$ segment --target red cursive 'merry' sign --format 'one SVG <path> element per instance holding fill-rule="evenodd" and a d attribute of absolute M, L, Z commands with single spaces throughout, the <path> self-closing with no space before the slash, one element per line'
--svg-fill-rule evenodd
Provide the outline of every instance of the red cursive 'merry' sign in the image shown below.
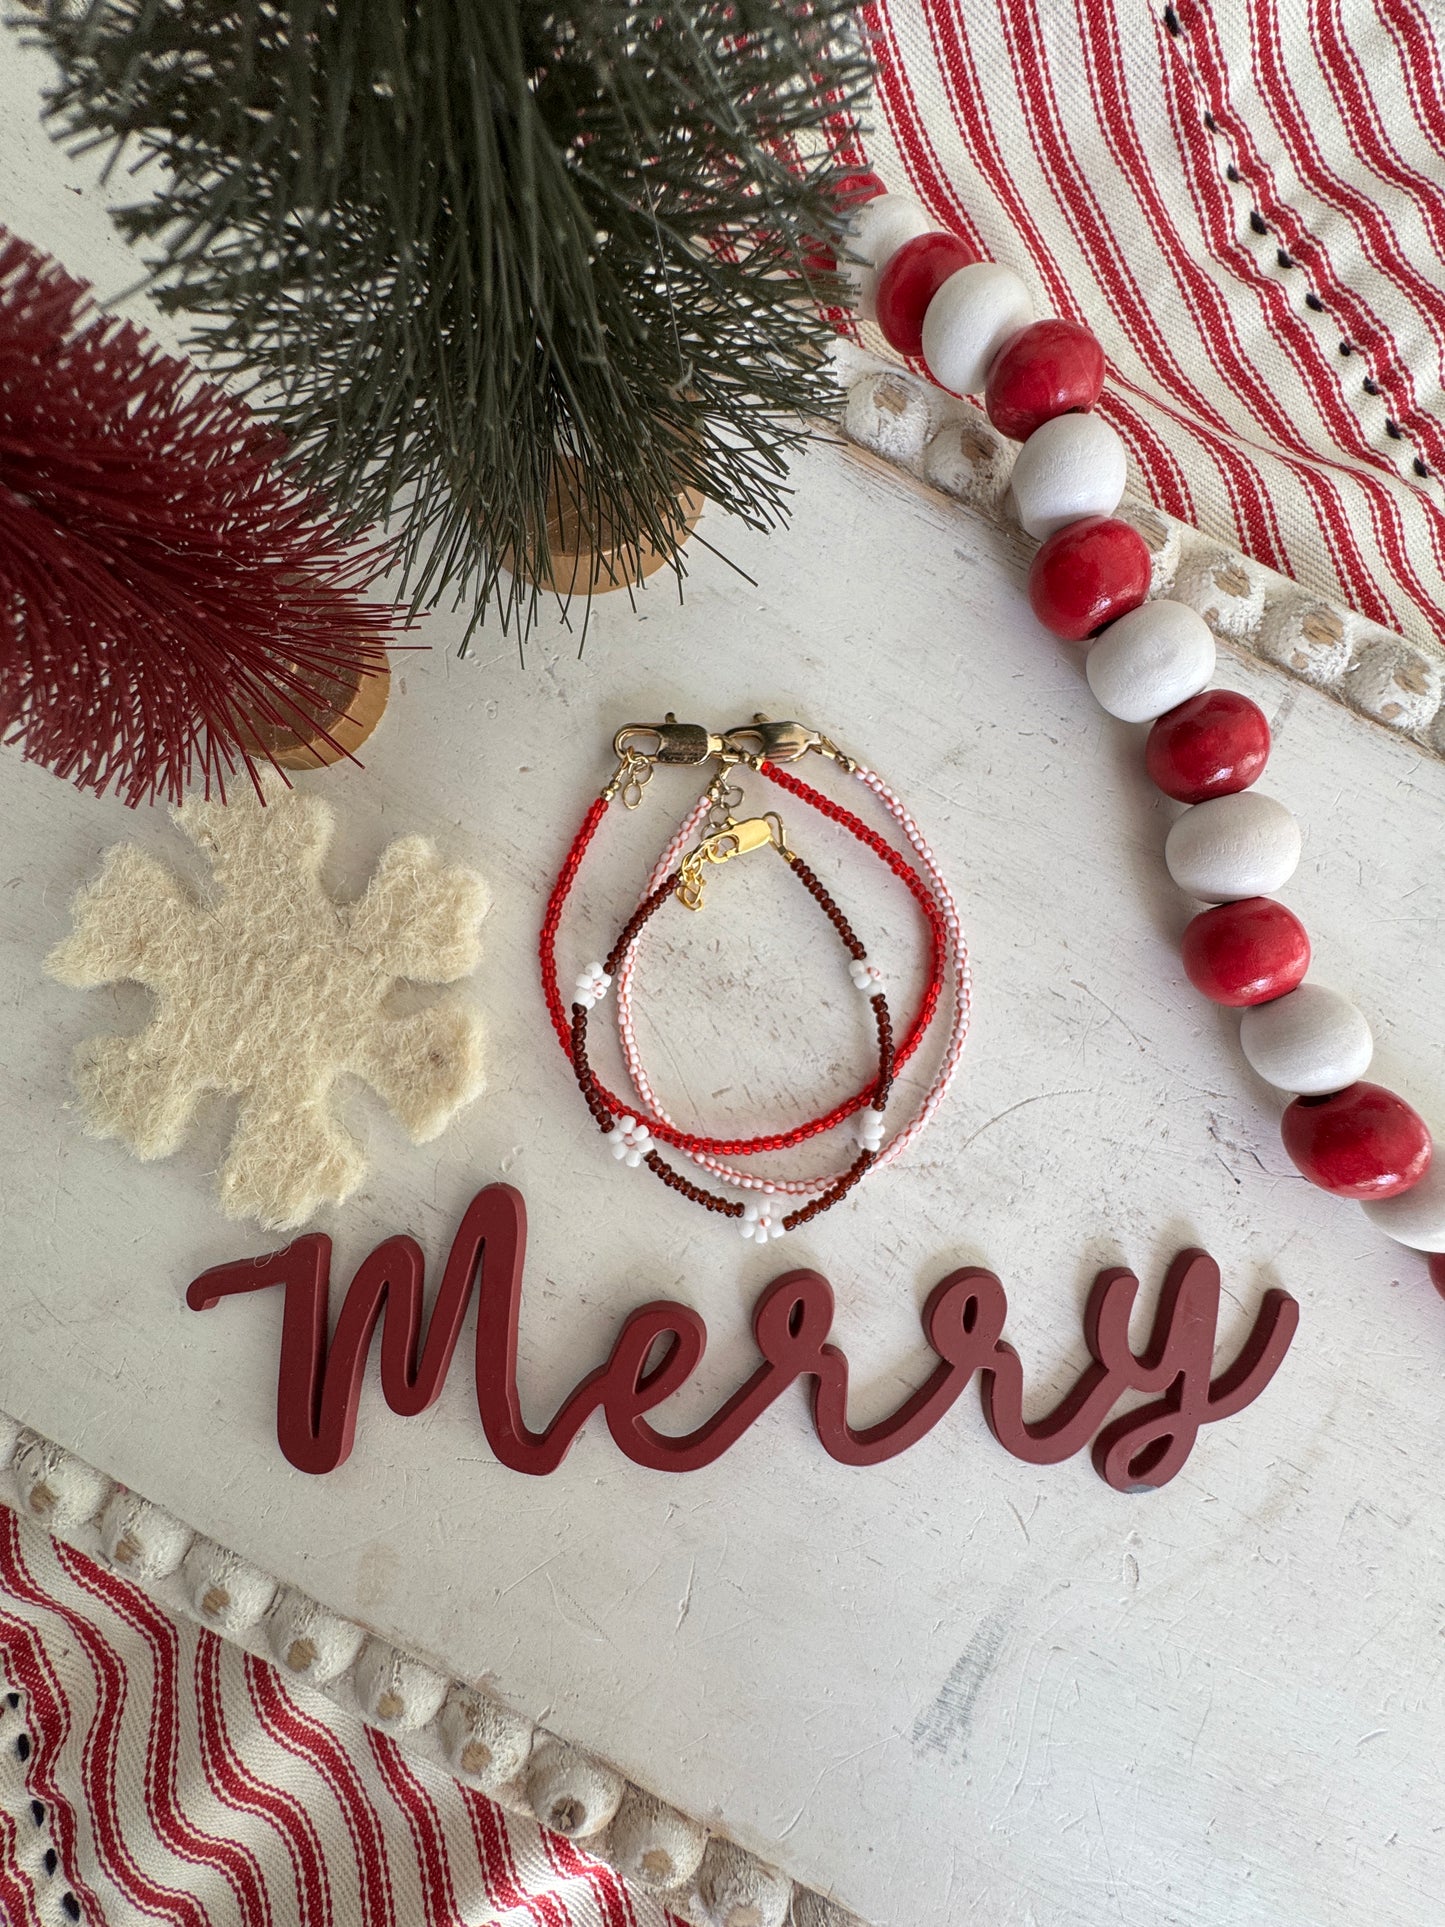
<path fill-rule="evenodd" d="M 1211 1377 L 1220 1293 L 1219 1267 L 1202 1249 L 1182 1251 L 1169 1266 L 1147 1348 L 1135 1354 L 1127 1333 L 1139 1281 L 1122 1267 L 1098 1274 L 1083 1319 L 1091 1363 L 1051 1413 L 1024 1419 L 1022 1363 L 1002 1335 L 1008 1302 L 995 1274 L 972 1266 L 952 1272 L 934 1288 L 923 1310 L 924 1333 L 939 1363 L 890 1417 L 858 1431 L 847 1423 L 848 1360 L 830 1338 L 835 1303 L 829 1282 L 815 1270 L 791 1270 L 768 1285 L 754 1307 L 753 1330 L 763 1363 L 701 1426 L 680 1436 L 657 1430 L 646 1417 L 684 1384 L 703 1357 L 707 1329 L 698 1312 L 671 1300 L 647 1303 L 628 1314 L 607 1360 L 579 1383 L 544 1430 L 532 1431 L 524 1422 L 516 1379 L 518 1323 L 526 1238 L 525 1201 L 514 1187 L 497 1183 L 476 1194 L 458 1228 L 423 1340 L 424 1257 L 414 1238 L 395 1235 L 374 1248 L 355 1273 L 328 1347 L 330 1239 L 308 1233 L 277 1253 L 212 1268 L 189 1285 L 186 1302 L 195 1310 L 211 1310 L 222 1298 L 281 1285 L 285 1292 L 277 1407 L 278 1440 L 287 1459 L 302 1471 L 324 1474 L 342 1463 L 352 1450 L 361 1382 L 376 1325 L 382 1323 L 380 1377 L 387 1404 L 402 1417 L 427 1409 L 443 1386 L 474 1284 L 478 1292 L 474 1383 L 481 1422 L 493 1454 L 512 1470 L 540 1476 L 556 1470 L 587 1418 L 600 1411 L 619 1449 L 638 1466 L 680 1473 L 712 1464 L 792 1383 L 811 1380 L 813 1424 L 824 1450 L 843 1465 L 874 1465 L 905 1451 L 938 1423 L 977 1373 L 985 1417 L 997 1441 L 1015 1457 L 1033 1464 L 1059 1463 L 1089 1444 L 1099 1474 L 1119 1491 L 1162 1486 L 1183 1467 L 1202 1425 L 1236 1414 L 1258 1397 L 1281 1363 L 1298 1325 L 1298 1304 L 1283 1290 L 1267 1290 L 1249 1335 L 1232 1365 Z M 1109 1422 L 1113 1406 L 1128 1393 L 1146 1394 L 1148 1402 Z"/>

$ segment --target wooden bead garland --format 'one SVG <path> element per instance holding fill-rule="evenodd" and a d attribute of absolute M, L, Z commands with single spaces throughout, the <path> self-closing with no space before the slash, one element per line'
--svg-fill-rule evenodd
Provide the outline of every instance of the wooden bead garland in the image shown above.
<path fill-rule="evenodd" d="M 1100 705 L 1124 722 L 1152 722 L 1145 765 L 1162 793 L 1188 806 L 1167 834 L 1164 860 L 1181 890 L 1220 906 L 1195 918 L 1184 935 L 1185 968 L 1196 985 L 1217 1002 L 1242 1006 L 1241 1046 L 1256 1073 L 1295 1096 L 1281 1121 L 1284 1146 L 1304 1176 L 1326 1190 L 1361 1198 L 1372 1221 L 1398 1241 L 1429 1253 L 1431 1279 L 1445 1295 L 1445 1177 L 1423 1120 L 1396 1094 L 1362 1080 L 1373 1052 L 1369 1024 L 1347 998 L 1301 979 L 1309 961 L 1309 941 L 1298 920 L 1268 897 L 1292 876 L 1300 854 L 1300 829 L 1284 805 L 1251 789 L 1269 758 L 1270 730 L 1257 706 L 1233 692 L 1205 688 L 1213 672 L 1213 643 L 1183 618 L 1194 613 L 1168 601 L 1147 602 L 1151 565 L 1142 539 L 1081 483 L 1074 497 L 1064 454 L 1086 446 L 1073 420 L 1091 410 L 1102 390 L 1104 358 L 1097 340 L 1077 322 L 1032 318 L 985 356 L 990 308 L 981 262 L 942 283 L 922 321 L 921 340 L 929 372 L 942 388 L 983 394 L 994 427 L 1023 442 L 1012 487 L 1024 528 L 1044 538 L 1030 570 L 1028 592 L 1035 615 L 1062 641 L 1092 643 L 1085 671 Z M 1078 515 L 1060 524 L 1056 513 L 1073 499 Z"/>

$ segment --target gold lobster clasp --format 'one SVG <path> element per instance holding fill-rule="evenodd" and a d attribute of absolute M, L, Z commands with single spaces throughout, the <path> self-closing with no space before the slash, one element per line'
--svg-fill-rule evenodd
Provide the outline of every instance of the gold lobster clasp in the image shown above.
<path fill-rule="evenodd" d="M 740 855 L 772 843 L 780 850 L 787 848 L 782 825 L 775 812 L 729 824 L 704 836 L 696 847 L 682 861 L 676 895 L 688 910 L 700 910 L 704 900 L 703 878 L 705 865 L 725 863 Z"/>
<path fill-rule="evenodd" d="M 775 721 L 758 712 L 751 723 L 724 730 L 721 738 L 724 751 L 754 765 L 765 760 L 778 764 L 796 761 L 812 750 L 829 757 L 846 769 L 854 767 L 852 760 L 844 756 L 830 739 L 817 730 L 794 720 Z"/>
<path fill-rule="evenodd" d="M 603 794 L 609 799 L 620 791 L 626 808 L 637 808 L 656 765 L 694 766 L 724 752 L 723 740 L 699 724 L 680 723 L 670 711 L 661 724 L 626 724 L 614 735 L 613 746 L 619 765 Z"/>
<path fill-rule="evenodd" d="M 670 711 L 661 724 L 629 724 L 618 730 L 614 738 L 614 750 L 620 759 L 628 754 L 639 755 L 654 764 L 686 766 L 701 764 L 711 756 L 720 754 L 724 747 L 722 739 L 699 724 L 680 723 Z"/>

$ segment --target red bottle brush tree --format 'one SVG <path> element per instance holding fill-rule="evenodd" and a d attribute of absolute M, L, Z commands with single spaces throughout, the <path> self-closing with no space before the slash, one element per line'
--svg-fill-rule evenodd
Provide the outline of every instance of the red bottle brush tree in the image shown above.
<path fill-rule="evenodd" d="M 384 641 L 405 621 L 404 612 L 363 595 L 389 561 L 382 547 L 356 548 L 317 497 L 297 489 L 283 467 L 284 441 L 235 400 L 159 349 L 139 327 L 100 312 L 84 283 L 0 227 L 0 732 L 31 758 L 88 790 L 116 792 L 130 806 L 161 795 L 177 801 L 193 777 L 223 795 L 227 777 L 267 756 L 256 730 L 271 725 L 325 736 L 337 686 L 385 669 Z"/>

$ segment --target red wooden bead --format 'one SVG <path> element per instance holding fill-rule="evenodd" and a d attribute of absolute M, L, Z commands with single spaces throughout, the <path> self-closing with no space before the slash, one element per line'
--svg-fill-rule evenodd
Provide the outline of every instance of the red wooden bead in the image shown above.
<path fill-rule="evenodd" d="M 988 372 L 984 401 L 991 422 L 1002 434 L 1023 441 L 1041 424 L 1062 414 L 1092 409 L 1102 388 L 1105 366 L 1102 348 L 1094 335 L 1082 325 L 1059 319 L 1045 319 L 1027 326 L 1005 343 Z"/>
<path fill-rule="evenodd" d="M 1058 530 L 1043 543 L 1034 558 L 1028 581 L 1028 596 L 1036 617 L 1054 634 L 1068 641 L 1082 641 L 1145 601 L 1150 584 L 1151 564 L 1148 548 L 1136 530 L 1117 518 L 1091 515 Z"/>
<path fill-rule="evenodd" d="M 935 230 L 910 240 L 891 257 L 878 280 L 875 299 L 878 325 L 889 343 L 904 355 L 917 356 L 922 353 L 922 328 L 927 306 L 944 281 L 960 268 L 972 264 L 978 257 L 966 243 L 950 233 Z"/>
<path fill-rule="evenodd" d="M 887 192 L 884 182 L 873 172 L 864 172 L 848 176 L 832 185 L 831 194 L 840 215 L 846 219 L 865 203 Z M 821 241 L 804 253 L 804 265 L 813 273 L 833 273 L 838 266 L 836 253 L 831 243 Z"/>
<path fill-rule="evenodd" d="M 1271 898 L 1257 896 L 1215 906 L 1200 913 L 1187 925 L 1180 943 L 1185 972 L 1196 989 L 1216 1003 L 1234 1008 L 1272 1001 L 1296 988 L 1306 975 L 1312 949 L 1304 926 L 1291 911 Z"/>
<path fill-rule="evenodd" d="M 1250 699 L 1231 690 L 1215 689 L 1203 691 L 1158 718 L 1150 730 L 1145 749 L 1146 768 L 1153 781 L 1168 797 L 1190 804 L 1249 788 L 1264 770 L 1271 744 L 1269 725 L 1262 711 Z"/>
<path fill-rule="evenodd" d="M 1285 1150 L 1304 1176 L 1319 1187 L 1337 1195 L 1361 1199 L 1382 1199 L 1406 1192 L 1424 1176 L 1431 1162 L 1432 1140 L 1424 1120 L 1396 1094 L 1379 1085 L 1361 1081 L 1329 1096 L 1297 1096 L 1284 1112 L 1281 1129 Z"/>

